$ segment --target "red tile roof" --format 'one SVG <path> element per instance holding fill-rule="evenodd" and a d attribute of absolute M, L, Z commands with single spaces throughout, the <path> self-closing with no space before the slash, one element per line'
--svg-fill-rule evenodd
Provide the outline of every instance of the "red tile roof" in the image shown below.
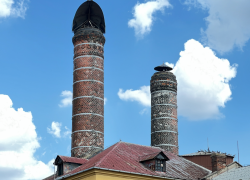
<path fill-rule="evenodd" d="M 149 159 L 154 159 L 159 153 L 160 152 L 155 152 L 147 155 L 139 156 L 139 161 L 141 162 L 142 161 L 151 160 Z"/>
<path fill-rule="evenodd" d="M 90 159 L 89 159 L 88 163 L 84 164 L 65 175 L 65 176 L 69 176 L 82 171 L 93 168 L 100 168 L 104 169 L 115 170 L 132 173 L 137 173 L 141 174 L 148 175 L 173 178 L 186 179 L 196 179 L 201 178 L 209 174 L 211 171 L 183 158 L 157 147 L 144 146 L 128 143 L 123 142 L 119 142 L 100 153 Z M 166 162 L 166 172 L 160 172 L 154 171 L 143 166 L 140 162 L 140 157 L 159 153 L 162 151 L 170 160 Z"/>
<path fill-rule="evenodd" d="M 62 160 L 63 162 L 67 162 L 80 164 L 84 164 L 89 161 L 86 159 L 71 157 L 63 156 L 59 155 L 59 156 Z"/>

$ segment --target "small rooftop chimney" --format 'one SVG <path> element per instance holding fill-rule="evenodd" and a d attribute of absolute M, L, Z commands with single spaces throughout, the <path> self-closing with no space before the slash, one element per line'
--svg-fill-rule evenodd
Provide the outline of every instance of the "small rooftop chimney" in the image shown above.
<path fill-rule="evenodd" d="M 212 172 L 218 171 L 225 168 L 226 166 L 226 158 L 227 158 L 226 154 L 218 153 L 212 153 L 211 157 L 212 163 Z"/>

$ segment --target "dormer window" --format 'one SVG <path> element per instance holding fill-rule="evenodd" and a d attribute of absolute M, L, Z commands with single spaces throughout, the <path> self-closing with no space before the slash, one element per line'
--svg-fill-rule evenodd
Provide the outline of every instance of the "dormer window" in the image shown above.
<path fill-rule="evenodd" d="M 57 167 L 56 177 L 61 176 L 65 174 L 82 165 L 88 162 L 88 160 L 86 159 L 77 158 L 73 157 L 60 156 L 58 155 L 55 160 L 54 165 L 58 166 Z"/>
<path fill-rule="evenodd" d="M 166 170 L 166 161 L 170 160 L 169 159 L 163 152 L 157 152 L 159 153 L 155 153 L 142 156 L 138 157 L 140 158 L 140 162 L 146 167 L 149 169 L 154 170 L 152 171 L 165 172 Z"/>
<path fill-rule="evenodd" d="M 60 176 L 64 174 L 63 169 L 63 161 L 62 160 L 59 156 L 56 158 L 55 165 L 57 165 L 57 176 Z"/>
<path fill-rule="evenodd" d="M 57 169 L 58 173 L 58 177 L 59 176 L 63 175 L 63 163 L 62 163 L 57 166 L 58 170 Z"/>
<path fill-rule="evenodd" d="M 157 160 L 156 158 L 155 163 L 155 171 L 158 171 L 163 172 L 164 170 L 164 161 L 162 160 Z"/>

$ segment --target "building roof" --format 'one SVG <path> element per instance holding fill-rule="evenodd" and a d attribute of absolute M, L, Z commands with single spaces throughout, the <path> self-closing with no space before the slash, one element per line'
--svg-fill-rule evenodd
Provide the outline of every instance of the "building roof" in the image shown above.
<path fill-rule="evenodd" d="M 148 160 L 154 159 L 158 156 L 156 155 L 159 155 L 159 153 L 163 153 L 162 155 L 164 156 L 164 159 L 169 160 L 167 157 L 163 152 L 155 152 L 150 154 L 139 156 L 139 160 L 140 162 Z"/>
<path fill-rule="evenodd" d="M 238 169 L 232 169 L 217 176 L 212 179 L 214 180 L 238 180 L 240 179 L 245 180 L 249 180 L 250 178 L 250 166 L 245 166 L 247 167 L 236 168 Z"/>
<path fill-rule="evenodd" d="M 204 177 L 204 179 L 205 179 L 209 180 L 214 178 L 220 175 L 221 174 L 222 174 L 232 169 L 234 169 L 241 168 L 242 166 L 242 165 L 235 161 L 225 166 L 225 168 L 221 169 L 218 171 L 213 172 Z"/>
<path fill-rule="evenodd" d="M 212 155 L 212 153 L 223 154 L 225 154 L 227 156 L 234 157 L 234 155 L 223 153 L 216 151 L 199 151 L 197 152 L 184 155 L 181 156 L 192 156 L 207 155 Z"/>
<path fill-rule="evenodd" d="M 64 162 L 74 163 L 79 164 L 84 164 L 89 161 L 86 159 L 78 158 L 74 157 L 70 157 L 58 155 L 57 157 L 61 157 L 59 158 Z"/>
<path fill-rule="evenodd" d="M 93 168 L 111 170 L 137 174 L 154 176 L 159 177 L 163 177 L 185 179 L 196 179 L 201 178 L 211 173 L 211 171 L 181 157 L 157 147 L 145 146 L 134 144 L 122 142 L 118 142 L 112 146 L 93 157 L 86 163 L 61 177 L 57 178 L 58 179 L 80 173 Z M 154 171 L 145 167 L 140 161 L 140 157 L 152 154 L 156 154 L 162 152 L 168 157 L 169 161 L 166 161 L 166 172 L 160 172 Z"/>

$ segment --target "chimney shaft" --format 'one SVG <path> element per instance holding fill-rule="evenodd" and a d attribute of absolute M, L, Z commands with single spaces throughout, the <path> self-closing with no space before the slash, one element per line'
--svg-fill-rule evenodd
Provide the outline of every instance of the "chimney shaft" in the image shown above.
<path fill-rule="evenodd" d="M 104 52 L 103 48 L 105 41 L 103 34 L 99 29 L 90 27 L 85 27 L 77 30 L 73 38 L 74 50 L 73 96 L 72 136 L 72 143 L 71 156 L 79 158 L 89 158 L 103 150 L 104 146 L 104 67 L 103 69 L 104 61 Z"/>
<path fill-rule="evenodd" d="M 178 155 L 178 130 L 177 107 L 177 83 L 175 75 L 168 70 L 173 69 L 165 65 L 161 65 L 154 69 L 160 71 L 155 73 L 152 77 L 150 82 L 151 96 L 151 146 L 156 146 L 171 152 Z"/>
<path fill-rule="evenodd" d="M 74 33 L 73 41 L 74 49 L 73 89 L 72 133 L 71 157 L 73 157 L 89 159 L 104 149 L 104 49 L 105 39 L 104 35 L 106 26 L 102 10 L 98 4 L 93 1 L 85 1 L 77 10 L 73 22 L 72 30 Z"/>

